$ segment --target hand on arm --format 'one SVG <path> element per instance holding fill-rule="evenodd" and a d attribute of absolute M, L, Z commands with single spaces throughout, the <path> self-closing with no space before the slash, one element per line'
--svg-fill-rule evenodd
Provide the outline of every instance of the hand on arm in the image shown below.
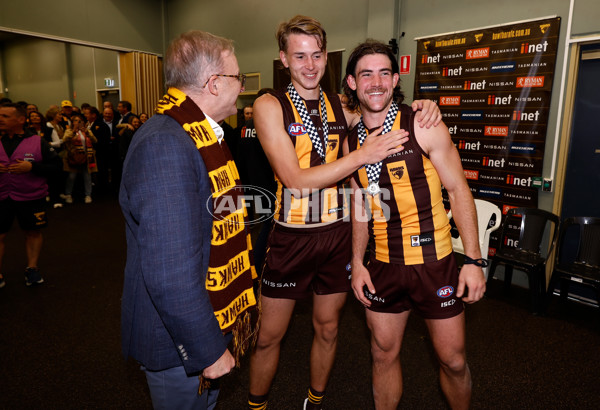
<path fill-rule="evenodd" d="M 291 190 L 293 195 L 297 197 L 305 195 L 313 189 L 321 189 L 332 185 L 345 178 L 357 169 L 367 163 L 376 162 L 403 149 L 400 145 L 407 140 L 401 132 L 387 134 L 378 138 L 373 137 L 373 141 L 369 141 L 368 148 L 357 150 L 344 157 L 333 162 L 310 168 L 301 168 L 295 149 L 284 127 L 282 110 L 280 104 L 274 96 L 266 94 L 256 101 L 254 107 L 254 121 L 258 137 L 269 161 L 274 171 L 286 187 Z"/>
<path fill-rule="evenodd" d="M 438 126 L 442 119 L 441 111 L 435 102 L 428 100 L 415 100 L 412 104 L 413 111 L 421 110 L 416 115 L 416 119 L 420 128 L 424 127 L 429 128 L 432 126 Z"/>
<path fill-rule="evenodd" d="M 441 181 L 448 193 L 453 216 L 462 239 L 466 255 L 473 259 L 482 258 L 479 245 L 476 210 L 470 189 L 465 178 L 459 155 L 451 139 L 446 127 L 442 122 L 440 126 L 428 129 L 424 128 L 415 128 L 415 134 L 417 141 L 429 156 L 439 176 Z M 468 288 L 468 295 L 462 299 L 465 303 L 473 303 L 482 298 L 486 288 L 485 278 L 481 267 L 470 264 L 463 266 L 460 272 L 457 296 L 462 298 L 465 293 L 465 287 Z"/>

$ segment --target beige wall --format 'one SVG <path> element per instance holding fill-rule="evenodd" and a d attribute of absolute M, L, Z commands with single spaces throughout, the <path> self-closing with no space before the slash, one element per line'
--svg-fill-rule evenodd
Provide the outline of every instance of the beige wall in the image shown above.
<path fill-rule="evenodd" d="M 297 14 L 307 14 L 320 20 L 328 32 L 328 50 L 347 50 L 343 55 L 343 65 L 351 49 L 368 36 L 385 41 L 397 36 L 401 54 L 415 53 L 415 37 L 430 35 L 552 15 L 563 17 L 556 84 L 559 78 L 569 5 L 568 0 L 507 0 L 503 2 L 475 2 L 471 0 L 329 0 L 201 0 L 130 0 L 126 1 L 106 0 L 84 0 L 76 6 L 64 0 L 49 2 L 42 0 L 29 0 L 27 13 L 23 12 L 22 3 L 6 0 L 0 0 L 0 28 L 28 31 L 117 47 L 122 47 L 162 54 L 169 41 L 181 32 L 193 29 L 203 29 L 235 40 L 239 62 L 242 72 L 261 72 L 261 86 L 272 86 L 272 61 L 279 56 L 274 34 L 278 23 Z M 572 35 L 600 32 L 596 17 L 600 12 L 600 4 L 595 0 L 576 0 L 575 4 Z M 90 90 L 80 88 L 95 82 L 94 87 L 102 87 L 104 77 L 112 76 L 118 82 L 113 60 L 100 57 L 96 51 L 95 60 L 110 61 L 100 68 L 96 62 L 96 75 L 92 83 L 72 80 L 72 84 L 79 85 L 73 91 L 89 99 Z M 26 82 L 12 84 L 6 71 L 15 53 L 13 49 L 5 55 L 0 70 L 10 89 L 20 93 Z M 413 76 L 404 76 L 403 80 L 407 97 L 412 98 Z M 56 94 L 57 85 L 48 86 L 42 94 Z M 397 33 L 406 33 L 401 39 Z M 551 115 L 557 115 L 554 108 Z M 240 106 L 247 102 L 242 99 Z"/>
<path fill-rule="evenodd" d="M 0 0 L 0 27 L 55 36 L 155 53 L 162 53 L 163 47 L 162 12 L 163 0 L 81 0 L 76 2 L 64 0 L 30 0 L 26 1 Z"/>
<path fill-rule="evenodd" d="M 15 101 L 27 101 L 37 104 L 43 114 L 51 104 L 59 104 L 63 99 L 68 99 L 78 106 L 85 102 L 96 105 L 96 89 L 104 88 L 103 81 L 105 77 L 111 77 L 115 79 L 118 87 L 118 53 L 114 51 L 100 50 L 84 46 L 23 36 L 18 39 L 0 44 L 3 57 L 0 62 L 3 80 L 3 95 L 7 96 Z"/>

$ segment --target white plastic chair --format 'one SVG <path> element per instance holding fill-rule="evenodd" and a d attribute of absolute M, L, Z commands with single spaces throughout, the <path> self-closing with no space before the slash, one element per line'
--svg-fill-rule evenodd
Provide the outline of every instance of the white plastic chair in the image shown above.
<path fill-rule="evenodd" d="M 501 212 L 498 206 L 485 200 L 476 199 L 474 200 L 477 212 L 479 242 L 482 258 L 488 259 L 490 233 L 500 228 L 501 216 Z M 452 244 L 454 252 L 465 255 L 464 247 L 460 235 L 456 238 L 452 237 Z M 482 268 L 487 281 L 488 271 L 488 267 Z M 447 214 L 449 219 L 453 217 L 451 209 Z M 491 218 L 495 215 L 495 219 Z"/>

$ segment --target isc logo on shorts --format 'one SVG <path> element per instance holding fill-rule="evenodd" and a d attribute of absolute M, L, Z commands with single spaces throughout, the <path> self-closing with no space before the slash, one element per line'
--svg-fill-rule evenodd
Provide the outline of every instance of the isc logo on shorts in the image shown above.
<path fill-rule="evenodd" d="M 299 136 L 307 133 L 306 129 L 304 125 L 300 123 L 293 123 L 289 125 L 288 130 L 289 135 L 295 136 Z"/>
<path fill-rule="evenodd" d="M 448 286 L 441 287 L 441 288 L 437 290 L 437 295 L 442 298 L 447 298 L 451 296 L 454 292 L 454 288 L 452 286 L 446 285 Z"/>

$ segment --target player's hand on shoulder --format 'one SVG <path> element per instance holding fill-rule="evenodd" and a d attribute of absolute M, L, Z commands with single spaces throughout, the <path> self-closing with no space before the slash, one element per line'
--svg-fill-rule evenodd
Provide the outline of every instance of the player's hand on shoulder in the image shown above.
<path fill-rule="evenodd" d="M 412 104 L 413 111 L 421 110 L 416 114 L 416 119 L 420 128 L 424 127 L 429 128 L 433 126 L 437 126 L 441 122 L 442 118 L 441 112 L 438 106 L 434 101 L 430 100 L 415 100 Z"/>

